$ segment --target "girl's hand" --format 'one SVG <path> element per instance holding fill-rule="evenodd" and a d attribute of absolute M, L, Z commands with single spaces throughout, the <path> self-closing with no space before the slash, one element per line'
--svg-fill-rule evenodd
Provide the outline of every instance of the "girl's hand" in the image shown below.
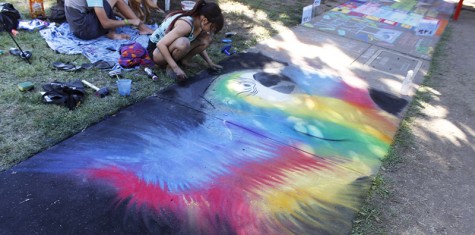
<path fill-rule="evenodd" d="M 210 64 L 209 62 L 209 67 L 214 70 L 220 70 L 224 67 L 223 66 L 216 64 L 212 62 Z"/>
<path fill-rule="evenodd" d="M 186 79 L 187 77 L 185 73 L 180 67 L 177 67 L 172 70 L 175 72 L 177 79 L 177 80 L 181 81 Z"/>

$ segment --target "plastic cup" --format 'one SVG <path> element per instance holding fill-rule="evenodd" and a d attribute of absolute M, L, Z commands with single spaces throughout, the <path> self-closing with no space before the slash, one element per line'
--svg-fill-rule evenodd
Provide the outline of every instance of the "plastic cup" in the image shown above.
<path fill-rule="evenodd" d="M 181 1 L 181 4 L 182 10 L 187 11 L 192 10 L 195 4 L 195 2 L 193 1 Z"/>
<path fill-rule="evenodd" d="M 130 79 L 118 79 L 117 81 L 118 91 L 121 96 L 126 96 L 130 95 L 131 87 L 132 80 Z"/>

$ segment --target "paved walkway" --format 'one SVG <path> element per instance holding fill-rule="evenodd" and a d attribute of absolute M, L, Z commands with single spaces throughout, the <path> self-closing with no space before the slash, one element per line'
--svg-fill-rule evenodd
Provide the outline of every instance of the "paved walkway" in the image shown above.
<path fill-rule="evenodd" d="M 475 70 L 475 45 L 473 41 L 475 34 L 475 1 L 464 1 L 465 6 L 461 13 L 458 21 L 450 23 L 449 35 L 440 49 L 435 71 L 427 82 L 429 88 L 425 90 L 424 97 L 429 97 L 418 104 L 419 110 L 410 125 L 412 137 L 407 145 L 396 148 L 403 162 L 394 165 L 381 172 L 385 180 L 389 193 L 385 199 L 378 198 L 377 193 L 370 204 L 378 209 L 377 220 L 373 218 L 373 224 L 368 227 L 376 230 L 365 234 L 375 234 L 378 228 L 391 234 L 473 234 L 475 227 L 473 220 L 475 213 L 475 170 L 475 130 L 475 120 L 473 116 L 475 111 L 473 86 Z"/>
<path fill-rule="evenodd" d="M 420 4 L 414 1 L 410 6 L 375 2 L 351 2 L 323 15 L 305 25 L 290 29 L 244 53 L 223 62 L 225 68 L 220 75 L 204 71 L 183 87 L 172 86 L 156 97 L 151 97 L 137 104 L 1 174 L 0 192 L 3 196 L 0 208 L 15 213 L 0 214 L 0 234 L 30 234 L 34 232 L 49 234 L 117 234 L 155 234 L 159 233 L 186 234 L 344 234 L 349 233 L 354 216 L 371 184 L 371 176 L 378 172 L 381 160 L 388 150 L 410 96 L 399 95 L 401 83 L 409 70 L 413 70 L 415 83 L 420 83 L 427 70 L 432 51 L 454 6 L 440 1 Z M 423 16 L 437 17 L 440 28 L 433 36 L 419 36 L 413 34 Z M 406 10 L 404 14 L 393 9 Z"/>

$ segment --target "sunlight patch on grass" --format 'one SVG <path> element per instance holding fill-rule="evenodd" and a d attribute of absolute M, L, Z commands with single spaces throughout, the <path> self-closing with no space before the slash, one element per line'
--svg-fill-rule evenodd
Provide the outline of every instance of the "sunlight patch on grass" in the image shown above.
<path fill-rule="evenodd" d="M 260 36 L 256 39 L 258 40 L 269 37 L 279 31 L 285 30 L 286 28 L 281 21 L 272 21 L 268 13 L 262 10 L 256 9 L 251 9 L 251 7 L 243 4 L 239 2 L 234 2 L 228 1 L 220 4 L 220 5 L 224 12 L 230 13 L 232 15 L 238 16 L 241 18 L 250 20 L 249 25 L 249 33 Z M 242 27 L 247 28 L 246 24 L 243 24 Z M 284 13 L 279 14 L 284 16 Z"/>

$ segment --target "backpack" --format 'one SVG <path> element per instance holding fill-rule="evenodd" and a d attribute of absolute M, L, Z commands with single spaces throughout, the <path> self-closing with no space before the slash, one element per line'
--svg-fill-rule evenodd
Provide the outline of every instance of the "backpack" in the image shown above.
<path fill-rule="evenodd" d="M 131 68 L 137 66 L 148 66 L 153 65 L 153 61 L 150 58 L 147 51 L 140 43 L 134 42 L 133 43 L 125 44 L 121 45 L 120 49 L 119 50 L 120 56 L 118 61 L 119 65 L 125 68 Z"/>
<path fill-rule="evenodd" d="M 65 12 L 64 0 L 57 0 L 57 1 L 56 5 L 52 6 L 50 9 L 50 13 L 48 17 L 49 20 L 58 23 L 62 23 L 66 21 Z"/>
<path fill-rule="evenodd" d="M 19 20 L 21 17 L 18 11 L 14 8 L 12 4 L 8 3 L 0 3 L 0 31 L 4 31 L 11 32 L 11 30 L 16 29 L 17 29 L 19 22 Z"/>
<path fill-rule="evenodd" d="M 45 92 L 42 96 L 42 101 L 45 103 L 57 104 L 66 106 L 71 110 L 79 106 L 81 102 L 84 98 L 85 90 L 80 80 L 76 80 L 76 81 L 68 83 L 53 81 L 55 82 L 50 82 L 43 85 L 42 86 Z"/>

